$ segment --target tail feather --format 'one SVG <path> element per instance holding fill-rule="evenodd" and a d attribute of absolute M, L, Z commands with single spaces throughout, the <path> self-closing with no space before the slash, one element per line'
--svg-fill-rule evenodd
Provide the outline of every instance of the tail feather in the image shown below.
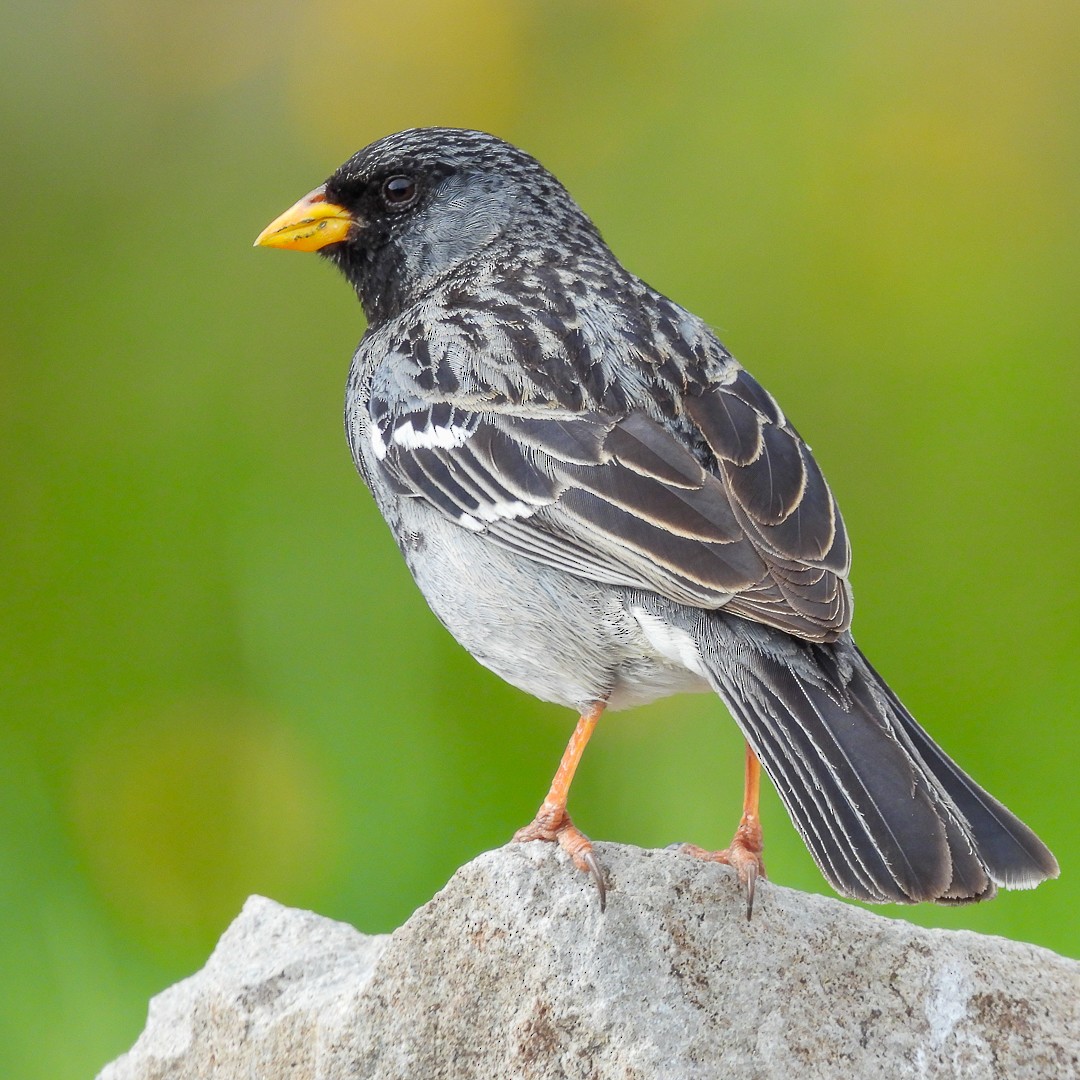
<path fill-rule="evenodd" d="M 767 689 L 759 684 L 757 693 L 747 693 L 745 682 L 740 688 L 722 681 L 718 688 L 782 798 L 791 817 L 826 878 L 840 893 L 864 900 L 902 902 L 907 894 L 894 884 L 894 876 L 868 822 L 860 812 L 859 805 L 865 802 L 865 793 L 841 787 L 806 731 L 791 726 L 785 705 L 769 710 Z M 828 777 L 823 783 L 818 777 L 821 772 Z"/>
<path fill-rule="evenodd" d="M 900 723 L 914 753 L 918 755 L 960 811 L 968 825 L 981 858 L 995 883 L 1008 888 L 1032 888 L 1044 880 L 1058 877 L 1059 867 L 1053 854 L 1031 829 L 957 766 L 919 725 L 857 647 L 853 646 L 863 665 L 876 681 Z"/>
<path fill-rule="evenodd" d="M 1027 888 L 1057 874 L 1056 860 L 1032 831 L 968 777 L 928 736 L 875 672 L 848 635 L 831 644 L 807 643 L 775 630 L 720 613 L 701 613 L 691 630 L 715 688 L 730 709 L 826 878 L 840 893 L 868 901 L 965 903 L 993 896 L 995 884 Z"/>

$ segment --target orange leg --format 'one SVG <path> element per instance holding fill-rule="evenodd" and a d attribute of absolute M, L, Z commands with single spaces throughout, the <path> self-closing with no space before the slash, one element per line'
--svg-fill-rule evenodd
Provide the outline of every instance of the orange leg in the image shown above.
<path fill-rule="evenodd" d="M 680 850 L 695 857 L 723 863 L 734 867 L 746 890 L 747 902 L 747 919 L 751 919 L 757 877 L 766 877 L 763 855 L 763 837 L 759 814 L 761 766 L 748 743 L 746 751 L 743 814 L 729 847 L 721 851 L 712 852 L 694 845 L 682 845 Z"/>
<path fill-rule="evenodd" d="M 549 792 L 532 823 L 516 832 L 514 838 L 515 842 L 541 840 L 558 843 L 579 869 L 591 874 L 599 892 L 601 911 L 606 907 L 606 883 L 589 839 L 574 826 L 566 809 L 570 786 L 585 748 L 605 707 L 605 702 L 599 702 L 580 717 L 558 767 Z"/>

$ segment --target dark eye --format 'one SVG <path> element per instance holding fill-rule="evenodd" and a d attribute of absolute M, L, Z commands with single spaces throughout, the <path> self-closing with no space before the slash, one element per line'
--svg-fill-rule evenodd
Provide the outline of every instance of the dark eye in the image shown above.
<path fill-rule="evenodd" d="M 401 208 L 407 206 L 413 202 L 417 193 L 417 186 L 415 180 L 409 176 L 400 175 L 391 177 L 384 182 L 382 189 L 382 197 L 388 207 Z"/>

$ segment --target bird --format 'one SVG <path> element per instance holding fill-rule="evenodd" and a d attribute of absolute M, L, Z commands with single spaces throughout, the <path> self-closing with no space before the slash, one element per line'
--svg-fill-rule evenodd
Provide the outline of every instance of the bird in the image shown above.
<path fill-rule="evenodd" d="M 728 351 L 705 322 L 624 268 L 566 188 L 530 154 L 490 134 L 467 129 L 428 127 L 401 131 L 373 141 L 261 231 L 255 246 L 320 253 L 340 270 L 358 297 L 367 321 L 346 380 L 345 430 L 353 458 L 432 612 L 476 660 L 529 695 L 576 710 L 579 719 L 547 796 L 515 840 L 556 842 L 595 882 L 604 908 L 606 879 L 591 842 L 568 815 L 569 786 L 601 714 L 684 692 L 710 692 L 720 697 L 746 739 L 743 812 L 730 846 L 718 853 L 683 844 L 685 854 L 734 866 L 752 914 L 756 882 L 765 875 L 759 796 L 763 768 L 827 882 L 842 896 L 870 902 L 958 904 L 989 899 L 998 887 L 1029 888 L 1058 875 L 1058 862 L 1034 832 L 964 772 L 924 730 L 871 665 L 852 638 L 851 546 L 837 503 L 808 446 L 776 401 Z"/>

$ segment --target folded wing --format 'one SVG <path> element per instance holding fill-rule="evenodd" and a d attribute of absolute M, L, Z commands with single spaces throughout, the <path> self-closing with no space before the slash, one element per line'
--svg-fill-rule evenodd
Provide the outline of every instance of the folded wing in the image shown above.
<path fill-rule="evenodd" d="M 592 580 L 650 590 L 679 603 L 707 609 L 721 608 L 812 640 L 833 640 L 850 623 L 849 548 L 838 508 L 809 450 L 765 391 L 737 366 L 730 380 L 685 399 L 685 414 L 668 422 L 631 409 L 618 416 L 599 411 L 534 411 L 524 416 L 509 406 L 470 411 L 443 401 L 416 402 L 406 408 L 372 400 L 373 442 L 381 467 L 400 494 L 423 499 L 461 525 L 538 562 Z"/>

